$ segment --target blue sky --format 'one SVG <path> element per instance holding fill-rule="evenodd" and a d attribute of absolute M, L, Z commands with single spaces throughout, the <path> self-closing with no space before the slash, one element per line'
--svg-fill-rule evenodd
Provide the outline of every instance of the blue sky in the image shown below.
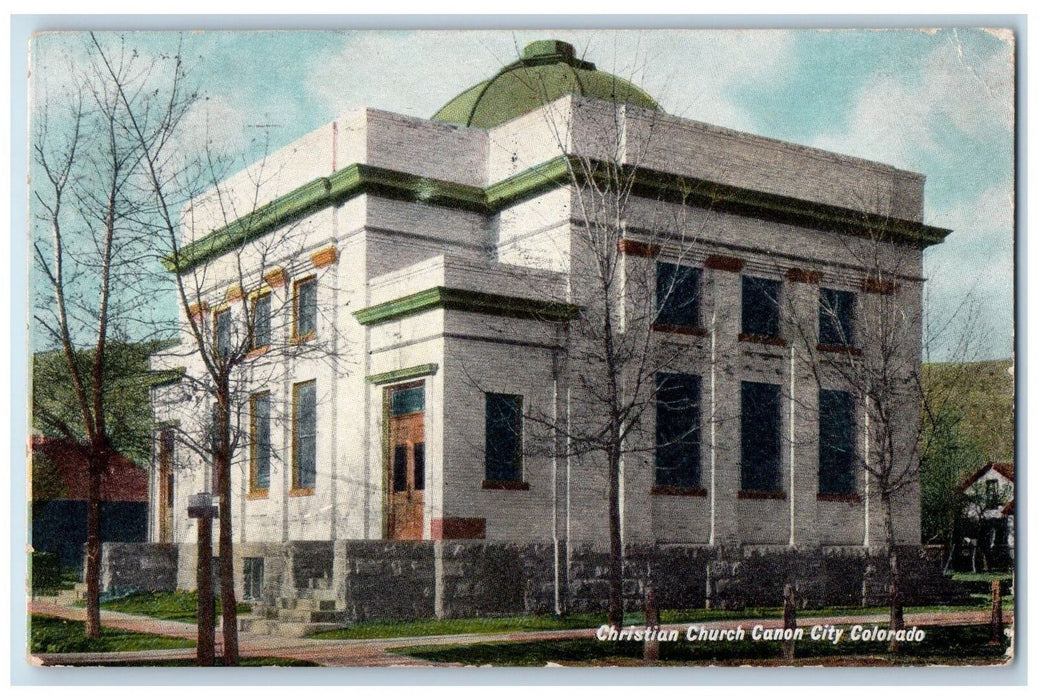
<path fill-rule="evenodd" d="M 926 222 L 956 230 L 944 244 L 930 249 L 925 258 L 934 310 L 948 315 L 970 291 L 981 305 L 986 357 L 1010 357 L 1013 341 L 1014 44 L 1009 33 L 962 28 L 955 30 L 712 30 L 572 31 L 223 32 L 128 34 L 128 41 L 143 54 L 175 51 L 179 41 L 192 79 L 207 98 L 192 119 L 193 126 L 218 125 L 220 140 L 228 150 L 259 158 L 264 135 L 275 149 L 352 109 L 365 105 L 426 118 L 452 97 L 512 61 L 528 41 L 551 37 L 568 41 L 600 68 L 633 79 L 676 115 L 888 163 L 926 174 Z M 83 57 L 82 35 L 56 34 L 38 37 L 33 50 L 33 90 L 57 94 L 65 75 L 63 53 Z"/>

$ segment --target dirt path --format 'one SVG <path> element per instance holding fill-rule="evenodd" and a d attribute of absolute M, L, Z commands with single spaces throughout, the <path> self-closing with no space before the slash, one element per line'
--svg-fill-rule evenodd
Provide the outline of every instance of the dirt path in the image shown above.
<path fill-rule="evenodd" d="M 322 666 L 349 667 L 424 667 L 445 665 L 392 653 L 387 649 L 401 647 L 474 644 L 478 643 L 565 640 L 594 637 L 596 629 L 462 634 L 353 640 L 323 640 L 288 638 L 240 632 L 239 645 L 242 656 L 268 656 L 312 662 Z M 86 665 L 119 661 L 147 662 L 161 660 L 194 658 L 194 649 L 76 654 L 36 654 L 29 660 L 39 665 Z M 196 625 L 102 610 L 102 621 L 105 626 L 129 631 L 192 639 L 196 636 Z M 906 626 L 954 626 L 984 624 L 991 620 L 988 610 L 906 614 Z M 883 614 L 858 616 L 799 617 L 800 626 L 817 625 L 884 624 L 888 618 Z M 79 620 L 85 619 L 85 609 L 63 605 L 47 600 L 36 599 L 30 602 L 29 613 Z M 747 629 L 759 624 L 765 628 L 782 627 L 781 619 L 749 619 L 691 623 L 706 629 L 730 628 L 740 625 Z M 666 630 L 678 630 L 681 635 L 690 623 L 663 625 Z M 1003 620 L 1008 626 L 1013 623 L 1013 612 L 1007 610 Z M 220 650 L 218 634 L 217 655 Z"/>

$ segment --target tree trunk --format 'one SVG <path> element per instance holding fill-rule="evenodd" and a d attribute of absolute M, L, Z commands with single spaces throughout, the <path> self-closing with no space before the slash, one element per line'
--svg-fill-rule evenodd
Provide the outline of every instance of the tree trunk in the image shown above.
<path fill-rule="evenodd" d="M 219 400 L 220 442 L 214 465 L 217 471 L 220 501 L 219 524 L 219 553 L 220 585 L 224 666 L 234 666 L 238 665 L 239 655 L 234 570 L 230 476 L 230 401 L 228 392 Z"/>
<path fill-rule="evenodd" d="M 609 449 L 608 454 L 609 487 L 608 492 L 610 550 L 608 623 L 618 628 L 622 627 L 624 614 L 623 595 L 623 560 L 619 496 L 620 478 L 620 453 L 618 449 Z"/>
<path fill-rule="evenodd" d="M 901 584 L 896 535 L 893 523 L 892 501 L 889 493 L 883 488 L 881 495 L 882 504 L 884 509 L 884 526 L 888 557 L 889 579 L 889 628 L 893 632 L 904 628 L 903 596 L 901 588 Z M 896 653 L 900 651 L 900 643 L 892 639 L 889 646 L 891 652 Z"/>
<path fill-rule="evenodd" d="M 215 657 L 214 615 L 215 609 L 212 586 L 212 518 L 211 513 L 198 518 L 198 562 L 196 574 L 197 598 L 197 644 L 196 661 L 199 666 L 213 666 Z"/>
<path fill-rule="evenodd" d="M 85 635 L 90 638 L 98 638 L 101 633 L 100 606 L 101 523 L 100 510 L 102 473 L 105 465 L 102 457 L 91 456 L 88 463 L 88 501 L 87 524 L 86 563 L 85 579 L 86 585 L 86 612 Z"/>

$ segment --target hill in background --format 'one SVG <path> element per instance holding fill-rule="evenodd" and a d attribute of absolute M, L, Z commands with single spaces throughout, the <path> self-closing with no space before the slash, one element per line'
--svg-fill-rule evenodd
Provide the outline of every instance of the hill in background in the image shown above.
<path fill-rule="evenodd" d="M 1014 386 L 1013 359 L 968 363 L 928 363 L 923 365 L 924 388 L 928 390 L 933 387 L 954 386 L 959 387 L 951 396 L 948 402 L 963 414 L 959 429 L 983 451 L 986 461 L 1013 462 L 1015 441 L 1014 410 Z"/>

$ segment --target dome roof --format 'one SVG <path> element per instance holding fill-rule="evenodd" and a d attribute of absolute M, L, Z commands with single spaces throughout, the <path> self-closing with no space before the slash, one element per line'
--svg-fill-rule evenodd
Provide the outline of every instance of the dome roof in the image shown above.
<path fill-rule="evenodd" d="M 573 45 L 552 39 L 529 43 L 525 48 L 521 59 L 505 67 L 494 76 L 464 91 L 445 105 L 433 115 L 432 120 L 480 128 L 491 128 L 535 109 L 564 95 L 573 94 L 633 105 L 657 111 L 663 111 L 657 102 L 646 92 L 629 81 L 596 69 L 594 64 L 576 58 Z"/>

